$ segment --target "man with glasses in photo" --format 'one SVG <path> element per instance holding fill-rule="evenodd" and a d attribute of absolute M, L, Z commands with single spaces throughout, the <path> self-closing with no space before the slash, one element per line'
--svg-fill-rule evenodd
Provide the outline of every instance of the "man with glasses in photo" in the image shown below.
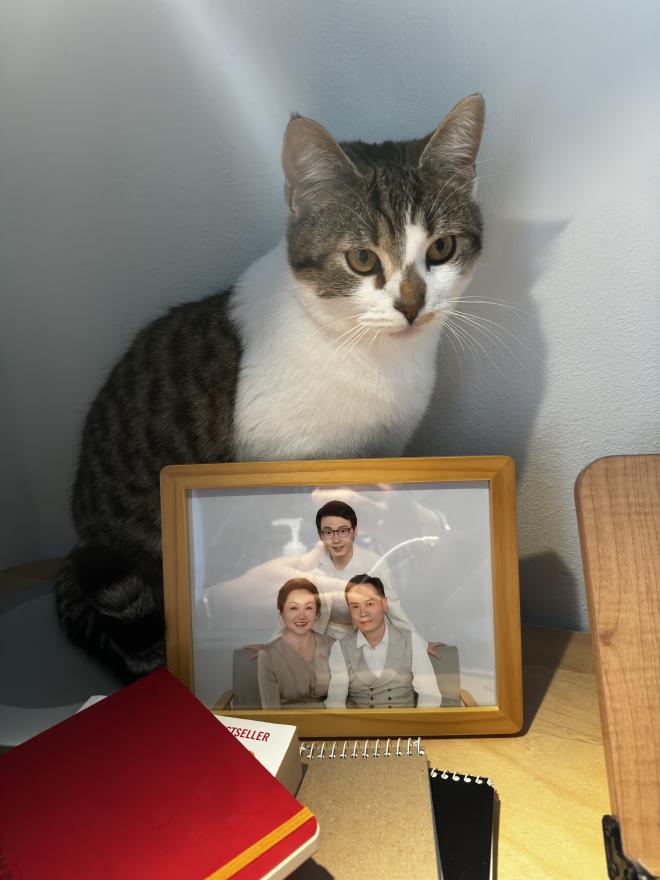
<path fill-rule="evenodd" d="M 322 543 L 322 550 L 315 561 L 315 566 L 307 575 L 316 585 L 321 597 L 321 608 L 315 629 L 338 640 L 354 631 L 345 598 L 345 583 L 356 575 L 365 573 L 377 573 L 387 586 L 388 616 L 391 622 L 404 629 L 414 630 L 414 626 L 403 609 L 399 598 L 390 586 L 391 578 L 385 562 L 378 564 L 381 557 L 369 549 L 354 542 L 358 533 L 357 517 L 353 508 L 344 502 L 337 500 L 331 500 L 322 506 L 316 513 L 316 528 Z"/>
<path fill-rule="evenodd" d="M 304 570 L 295 574 L 308 578 L 318 589 L 321 603 L 318 616 L 313 628 L 315 632 L 339 640 L 352 633 L 354 628 L 345 597 L 345 584 L 353 577 L 364 574 L 376 574 L 384 582 L 388 621 L 401 629 L 416 632 L 415 626 L 408 617 L 395 590 L 391 587 L 392 579 L 382 556 L 355 542 L 358 532 L 357 516 L 353 508 L 342 500 L 331 500 L 323 505 L 316 513 L 316 526 L 321 544 L 304 558 Z M 435 649 L 444 642 L 429 642 L 427 647 L 428 655 L 437 656 Z M 279 627 L 272 635 L 271 641 L 282 634 Z M 263 645 L 248 645 L 257 652 Z"/>

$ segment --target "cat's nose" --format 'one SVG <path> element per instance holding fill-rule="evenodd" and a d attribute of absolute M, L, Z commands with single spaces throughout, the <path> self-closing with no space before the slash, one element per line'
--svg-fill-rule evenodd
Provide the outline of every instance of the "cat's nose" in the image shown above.
<path fill-rule="evenodd" d="M 402 279 L 399 286 L 399 294 L 394 303 L 394 307 L 404 315 L 409 325 L 413 324 L 419 312 L 425 303 L 426 289 L 426 283 L 417 271 L 414 265 L 411 264 L 404 270 Z"/>
<path fill-rule="evenodd" d="M 409 325 L 413 324 L 419 312 L 419 308 L 415 305 L 403 303 L 397 303 L 394 307 L 404 315 Z"/>

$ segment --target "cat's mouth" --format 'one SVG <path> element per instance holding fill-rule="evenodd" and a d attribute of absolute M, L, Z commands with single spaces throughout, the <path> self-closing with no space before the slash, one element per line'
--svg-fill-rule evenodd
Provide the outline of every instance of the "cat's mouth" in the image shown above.
<path fill-rule="evenodd" d="M 398 324 L 390 329 L 393 335 L 404 336 L 410 336 L 415 335 L 423 329 L 425 325 L 432 321 L 434 316 L 430 313 L 426 313 L 415 320 L 413 324 L 407 324 L 402 326 Z"/>

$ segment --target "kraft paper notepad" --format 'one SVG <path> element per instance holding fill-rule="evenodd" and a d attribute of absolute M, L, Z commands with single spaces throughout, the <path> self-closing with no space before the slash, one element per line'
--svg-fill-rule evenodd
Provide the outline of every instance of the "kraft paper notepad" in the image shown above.
<path fill-rule="evenodd" d="M 296 880 L 333 877 L 337 880 L 369 880 L 374 877 L 392 880 L 437 880 L 439 874 L 429 782 L 428 764 L 416 741 L 394 739 L 378 743 L 354 741 L 325 744 L 322 754 L 316 743 L 296 798 L 317 816 L 321 830 L 320 845 L 313 858 L 291 875 Z"/>

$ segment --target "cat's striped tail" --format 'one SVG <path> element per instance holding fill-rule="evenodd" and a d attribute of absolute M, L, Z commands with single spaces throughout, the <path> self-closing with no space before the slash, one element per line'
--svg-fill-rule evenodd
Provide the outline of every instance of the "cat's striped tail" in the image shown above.
<path fill-rule="evenodd" d="M 165 664 L 162 583 L 158 578 L 149 578 L 128 563 L 114 551 L 102 546 L 80 544 L 69 554 L 58 576 L 55 587 L 57 611 L 60 622 L 71 641 L 114 669 L 117 674 L 128 682 Z"/>

